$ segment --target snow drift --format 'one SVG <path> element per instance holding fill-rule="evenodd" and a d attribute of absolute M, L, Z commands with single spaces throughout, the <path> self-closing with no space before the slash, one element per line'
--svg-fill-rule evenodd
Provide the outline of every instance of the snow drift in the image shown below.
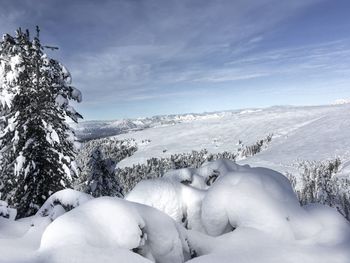
<path fill-rule="evenodd" d="M 129 202 L 118 198 L 106 197 L 101 197 L 93 200 L 56 219 L 53 223 L 48 226 L 42 236 L 40 250 L 49 254 L 58 247 L 72 246 L 79 247 L 83 246 L 88 250 L 90 247 L 111 249 L 115 248 L 123 250 L 131 250 L 155 262 L 184 262 L 184 256 L 183 251 L 188 250 L 182 234 L 173 220 L 167 216 L 155 209 L 138 204 Z M 81 260 L 78 255 L 71 255 L 72 262 L 75 256 L 77 261 Z"/>
<path fill-rule="evenodd" d="M 165 178 L 163 179 L 154 179 L 142 181 L 126 196 L 127 200 L 144 204 L 156 208 L 173 218 L 178 223 L 188 228 L 203 231 L 203 228 L 200 217 L 202 199 L 204 198 L 205 193 L 203 190 L 182 184 L 176 181 Z"/>
<path fill-rule="evenodd" d="M 204 257 L 199 257 L 193 262 L 207 262 L 231 262 L 233 257 L 239 262 L 296 262 L 297 258 L 305 262 L 328 262 L 335 257 L 335 262 L 348 262 L 347 258 L 350 254 L 346 248 L 350 246 L 350 230 L 348 222 L 334 209 L 319 205 L 301 207 L 288 179 L 278 172 L 264 168 L 253 168 L 247 165 L 242 166 L 227 160 L 219 160 L 206 164 L 198 169 L 182 169 L 172 171 L 166 174 L 164 178 L 141 181 L 125 198 L 152 206 L 162 211 L 187 228 L 187 237 L 191 252 Z M 250 253 L 252 248 L 257 253 Z"/>
<path fill-rule="evenodd" d="M 349 223 L 334 209 L 320 205 L 300 206 L 288 180 L 282 174 L 266 168 L 253 168 L 247 165 L 242 166 L 227 160 L 219 160 L 206 164 L 198 169 L 182 169 L 169 172 L 162 178 L 142 181 L 126 196 L 126 200 L 114 197 L 93 198 L 88 195 L 72 190 L 64 190 L 52 195 L 34 217 L 15 221 L 0 217 L 0 262 L 55 263 L 68 262 L 142 262 L 170 263 L 175 262 L 226 262 L 255 263 L 305 262 L 310 263 L 349 263 L 350 231 Z"/>
<path fill-rule="evenodd" d="M 86 202 L 94 198 L 90 195 L 76 191 L 72 189 L 65 189 L 55 193 L 48 198 L 44 204 L 38 211 L 35 215 L 45 217 L 47 216 L 53 221 L 59 216 Z"/>

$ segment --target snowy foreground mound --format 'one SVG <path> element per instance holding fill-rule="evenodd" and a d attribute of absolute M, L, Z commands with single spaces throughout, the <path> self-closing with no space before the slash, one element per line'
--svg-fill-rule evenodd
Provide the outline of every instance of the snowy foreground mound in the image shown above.
<path fill-rule="evenodd" d="M 261 262 L 272 263 L 290 262 L 325 263 L 333 262 L 350 263 L 350 225 L 336 210 L 318 205 L 300 206 L 288 180 L 280 174 L 269 169 L 241 166 L 226 160 L 219 160 L 208 164 L 198 169 L 185 169 L 170 171 L 162 178 L 142 181 L 123 199 L 108 197 L 93 198 L 88 195 L 69 189 L 54 193 L 34 217 L 14 221 L 10 218 L 0 218 L 0 262 L 43 262 L 155 262 L 159 263 L 186 262 L 228 262 L 251 263 Z"/>

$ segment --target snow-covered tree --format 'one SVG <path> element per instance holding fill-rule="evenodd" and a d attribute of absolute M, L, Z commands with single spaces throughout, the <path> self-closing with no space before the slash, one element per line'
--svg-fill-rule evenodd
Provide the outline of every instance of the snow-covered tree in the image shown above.
<path fill-rule="evenodd" d="M 87 165 L 87 169 L 84 174 L 81 175 L 82 181 L 79 185 L 78 188 L 84 192 L 90 194 L 95 197 L 106 196 L 113 196 L 122 197 L 122 190 L 118 180 L 115 174 L 115 170 L 116 164 L 112 159 L 108 158 L 104 159 L 104 155 L 100 149 L 97 148 L 92 151 L 89 161 Z"/>
<path fill-rule="evenodd" d="M 333 160 L 321 161 L 304 161 L 299 164 L 301 170 L 299 175 L 287 174 L 288 179 L 290 180 L 291 184 L 295 191 L 301 204 L 304 205 L 311 203 L 319 203 L 334 207 L 350 221 L 350 180 L 336 175 L 341 164 L 341 160 L 337 158 Z"/>
<path fill-rule="evenodd" d="M 3 139 L 5 127 L 12 123 L 13 118 L 5 118 L 9 116 L 10 110 L 14 96 L 18 93 L 18 85 L 15 84 L 16 79 L 22 70 L 21 63 L 22 63 L 20 53 L 16 46 L 16 40 L 19 40 L 19 35 L 17 39 L 5 33 L 0 44 L 0 144 Z M 13 157 L 12 153 L 5 148 L 0 148 L 0 198 L 5 200 L 6 196 L 5 193 L 11 192 L 11 188 L 9 182 L 12 178 L 11 165 L 8 163 Z"/>
<path fill-rule="evenodd" d="M 17 208 L 19 217 L 33 215 L 52 193 L 70 186 L 75 173 L 74 157 L 75 159 L 74 135 L 66 122 L 67 116 L 76 121 L 82 116 L 69 105 L 70 100 L 81 101 L 81 93 L 71 85 L 71 76 L 64 66 L 56 60 L 49 58 L 44 52 L 44 48 L 39 41 L 39 29 L 37 29 L 37 36 L 31 39 L 28 31 L 24 32 L 18 29 L 15 37 L 7 36 L 0 45 L 8 47 L 0 50 L 0 56 L 6 57 L 3 63 L 1 91 L 0 97 L 8 94 L 6 103 L 7 109 L 3 117 L 5 125 L 0 138 L 1 156 L 2 199 L 6 200 Z"/>

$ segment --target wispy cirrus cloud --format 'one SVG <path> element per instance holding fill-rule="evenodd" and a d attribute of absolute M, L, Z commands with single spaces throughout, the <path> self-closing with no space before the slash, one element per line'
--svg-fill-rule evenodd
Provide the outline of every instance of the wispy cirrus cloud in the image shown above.
<path fill-rule="evenodd" d="M 241 90 L 258 90 L 268 85 L 283 88 L 286 79 L 295 86 L 305 86 L 307 77 L 314 80 L 309 82 L 314 86 L 323 79 L 346 82 L 349 66 L 350 40 L 338 37 L 333 42 L 322 38 L 295 38 L 297 34 L 307 27 L 310 15 L 317 16 L 309 10 L 321 6 L 327 1 L 319 0 L 302 0 L 290 1 L 268 0 L 224 0 L 206 1 L 194 0 L 182 1 L 140 0 L 136 1 L 50 0 L 46 1 L 34 0 L 14 0 L 5 2 L 0 11 L 0 28 L 3 32 L 14 30 L 15 26 L 32 27 L 37 24 L 41 25 L 43 41 L 59 45 L 61 50 L 52 54 L 62 60 L 72 72 L 75 85 L 83 91 L 85 104 L 82 108 L 90 116 L 98 117 L 90 106 L 99 104 L 107 111 L 112 111 L 116 114 L 124 109 L 118 106 L 120 101 L 129 102 L 129 108 L 135 106 L 130 102 L 137 102 L 139 107 L 146 107 L 150 101 L 161 108 L 162 102 L 174 97 L 185 100 L 187 96 L 207 96 L 208 101 L 216 90 L 225 89 L 226 97 L 234 97 L 228 87 L 241 87 Z M 152 113 L 140 112 L 141 115 Z"/>

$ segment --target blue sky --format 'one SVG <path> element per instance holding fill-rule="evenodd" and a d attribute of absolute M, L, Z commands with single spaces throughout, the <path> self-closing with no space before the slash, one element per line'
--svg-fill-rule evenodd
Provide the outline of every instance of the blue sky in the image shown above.
<path fill-rule="evenodd" d="M 350 0 L 295 0 L 291 1 L 271 0 L 225 0 L 219 1 L 185 0 L 0 0 L 0 33 L 12 32 L 19 26 L 32 29 L 38 24 L 41 28 L 42 42 L 60 46 L 60 50 L 49 54 L 60 60 L 72 73 L 74 85 L 83 92 L 83 102 L 76 106 L 86 119 L 113 119 L 175 113 L 198 112 L 278 105 L 307 105 L 326 104 L 341 98 L 350 98 Z"/>

